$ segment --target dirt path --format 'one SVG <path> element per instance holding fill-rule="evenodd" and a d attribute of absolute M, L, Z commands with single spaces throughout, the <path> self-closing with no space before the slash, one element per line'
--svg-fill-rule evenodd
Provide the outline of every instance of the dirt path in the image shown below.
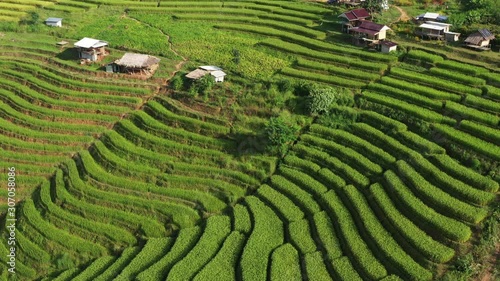
<path fill-rule="evenodd" d="M 393 5 L 400 13 L 401 14 L 399 18 L 395 21 L 390 24 L 392 24 L 401 21 L 405 22 L 410 20 L 411 18 L 406 12 L 406 11 L 401 8 L 401 7 Z"/>
<path fill-rule="evenodd" d="M 175 69 L 168 77 L 164 79 L 163 84 L 159 87 L 157 87 L 156 91 L 151 95 L 143 98 L 142 103 L 137 106 L 134 110 L 139 110 L 143 108 L 143 107 L 147 102 L 155 97 L 160 94 L 162 88 L 168 86 L 167 82 L 175 76 L 175 75 L 182 67 L 187 61 L 187 58 L 181 55 L 174 49 L 173 44 L 169 35 L 165 33 L 160 29 L 153 26 L 147 23 L 141 21 L 135 18 L 131 17 L 125 12 L 121 17 L 130 19 L 147 26 L 156 29 L 163 35 L 164 35 L 169 45 L 169 49 L 176 55 L 182 59 L 180 62 L 175 65 Z M 114 127 L 115 124 L 124 119 L 132 112 L 130 112 L 121 115 L 119 120 L 110 126 L 110 129 Z"/>

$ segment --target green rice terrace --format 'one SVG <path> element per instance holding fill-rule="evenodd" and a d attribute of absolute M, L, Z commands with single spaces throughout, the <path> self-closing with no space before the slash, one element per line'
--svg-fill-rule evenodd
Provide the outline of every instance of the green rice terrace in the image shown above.
<path fill-rule="evenodd" d="M 480 54 L 402 42 L 395 53 L 385 54 L 353 45 L 350 36 L 341 32 L 338 16 L 348 8 L 310 1 L 254 0 L 231 1 L 37 0 L 0 0 L 0 224 L 0 280 L 57 280 L 120 281 L 193 280 L 205 281 L 238 280 L 345 280 L 498 280 L 500 264 L 500 56 L 490 52 L 484 60 Z M 148 80 L 106 71 L 106 65 L 131 52 L 160 57 L 159 69 Z M 108 41 L 107 56 L 93 64 L 81 63 L 73 44 L 84 37 Z M 220 66 L 227 75 L 221 84 L 204 78 L 192 83 L 184 75 L 202 65 Z M 47 27 L 43 21 L 49 17 L 63 18 L 62 27 Z M 313 101 L 326 92 L 334 99 Z"/>

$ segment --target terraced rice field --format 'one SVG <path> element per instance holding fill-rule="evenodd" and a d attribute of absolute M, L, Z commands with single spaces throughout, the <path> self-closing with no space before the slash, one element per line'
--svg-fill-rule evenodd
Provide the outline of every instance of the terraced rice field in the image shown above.
<path fill-rule="evenodd" d="M 164 78 L 142 81 L 89 68 L 67 59 L 54 43 L 62 39 L 41 31 L 23 36 L 5 31 L 0 38 L 0 161 L 3 167 L 15 167 L 17 184 L 16 229 L 16 273 L 18 280 L 268 280 L 434 280 L 445 271 L 476 242 L 482 223 L 488 219 L 498 198 L 499 176 L 493 174 L 500 160 L 499 118 L 500 106 L 500 73 L 414 49 L 399 56 L 374 53 L 334 41 L 340 35 L 331 20 L 331 10 L 319 4 L 282 1 L 106 1 L 102 0 L 20 1 L 0 2 L 0 17 L 22 18 L 27 11 L 60 11 L 70 22 L 60 36 L 71 41 L 85 29 L 71 24 L 76 12 L 120 11 L 120 19 L 133 20 L 166 36 L 164 43 L 176 52 L 178 67 L 208 64 L 222 65 L 229 74 L 227 84 L 237 89 L 221 86 L 214 91 L 221 97 L 194 97 L 181 91 L 165 90 Z M 309 118 L 261 95 L 256 85 L 285 80 L 348 88 L 355 96 L 355 106 L 335 105 L 331 111 L 352 121 L 346 126 L 329 126 L 317 118 Z M 284 157 L 261 151 L 246 152 L 243 140 L 257 140 L 258 130 L 273 116 L 288 110 L 292 120 L 304 118 L 297 141 L 292 144 Z M 9 280 L 7 230 L 4 226 L 0 240 L 1 280 Z M 490 168 L 491 175 L 483 175 L 466 166 L 464 159 L 471 156 Z M 92 34 L 123 35 L 123 31 L 96 24 Z M 129 45 L 117 46 L 109 38 L 99 38 L 110 41 L 112 53 L 136 49 Z M 7 226 L 6 205 L 2 204 L 2 224 Z M 158 55 L 164 51 L 163 45 L 149 52 Z M 7 182 L 8 172 L 2 172 L 1 182 Z M 234 62 L 235 48 L 242 62 Z M 2 197 L 8 197 L 7 188 L 1 188 Z"/>

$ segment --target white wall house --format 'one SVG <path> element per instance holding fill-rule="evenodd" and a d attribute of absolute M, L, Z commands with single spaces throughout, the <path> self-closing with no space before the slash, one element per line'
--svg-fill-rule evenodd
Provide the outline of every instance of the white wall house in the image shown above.
<path fill-rule="evenodd" d="M 97 61 L 101 59 L 106 55 L 105 47 L 109 44 L 104 41 L 85 37 L 73 45 L 78 49 L 79 59 L 86 59 L 92 61 Z"/>
<path fill-rule="evenodd" d="M 54 18 L 50 17 L 45 20 L 45 24 L 49 26 L 62 27 L 62 20 L 64 19 L 60 18 Z"/>

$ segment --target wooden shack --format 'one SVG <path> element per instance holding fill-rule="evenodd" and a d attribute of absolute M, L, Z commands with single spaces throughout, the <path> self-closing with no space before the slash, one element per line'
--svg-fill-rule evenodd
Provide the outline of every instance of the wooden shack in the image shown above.
<path fill-rule="evenodd" d="M 381 52 L 384 53 L 389 53 L 397 50 L 397 46 L 398 46 L 395 42 L 389 41 L 384 41 L 380 43 Z"/>
<path fill-rule="evenodd" d="M 100 61 L 103 57 L 107 55 L 105 48 L 108 44 L 107 42 L 100 40 L 85 37 L 79 41 L 74 44 L 77 49 L 80 59 L 84 60 L 95 61 Z"/>
<path fill-rule="evenodd" d="M 478 50 L 490 50 L 491 46 L 490 41 L 496 38 L 495 37 L 488 29 L 479 29 L 478 31 L 468 36 L 464 41 L 467 47 L 472 48 Z"/>
<path fill-rule="evenodd" d="M 120 59 L 116 60 L 112 66 L 113 72 L 119 72 L 131 74 L 147 76 L 147 77 L 152 76 L 157 69 L 159 65 L 160 59 L 156 57 L 144 54 L 129 53 L 125 53 Z"/>

